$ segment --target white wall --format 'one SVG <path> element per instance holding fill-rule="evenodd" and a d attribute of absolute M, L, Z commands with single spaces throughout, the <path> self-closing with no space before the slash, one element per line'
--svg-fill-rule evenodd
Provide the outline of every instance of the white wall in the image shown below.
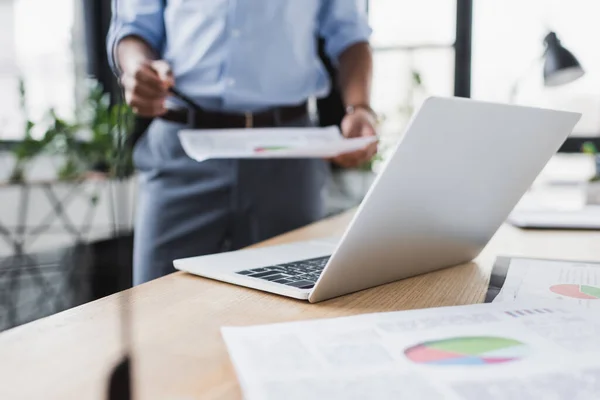
<path fill-rule="evenodd" d="M 21 130 L 22 122 L 20 118 L 18 99 L 18 87 L 16 57 L 15 25 L 13 0 L 0 0 L 0 97 L 0 140 L 6 138 L 14 132 Z"/>

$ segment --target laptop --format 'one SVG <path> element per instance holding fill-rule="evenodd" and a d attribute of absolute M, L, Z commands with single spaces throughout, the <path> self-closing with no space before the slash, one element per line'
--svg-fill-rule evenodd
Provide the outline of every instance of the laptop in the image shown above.
<path fill-rule="evenodd" d="M 404 135 L 380 172 L 341 239 L 317 240 L 175 260 L 174 265 L 176 269 L 200 276 L 314 303 L 421 274 L 469 262 L 481 252 L 543 168 L 572 131 L 581 115 L 576 113 L 476 101 L 467 99 L 434 97 L 427 100 L 413 117 Z"/>

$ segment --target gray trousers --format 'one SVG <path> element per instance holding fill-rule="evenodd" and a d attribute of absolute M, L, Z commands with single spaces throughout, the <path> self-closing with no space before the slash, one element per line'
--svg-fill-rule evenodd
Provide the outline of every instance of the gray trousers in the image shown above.
<path fill-rule="evenodd" d="M 329 172 L 328 165 L 322 160 L 293 159 L 281 160 L 213 160 L 197 163 L 186 156 L 178 140 L 177 132 L 186 126 L 156 119 L 134 148 L 134 160 L 139 176 L 139 198 L 136 218 L 134 252 L 134 284 L 140 284 L 173 272 L 173 259 L 197 256 L 238 249 L 316 221 L 323 216 L 322 190 Z M 306 126 L 312 123 L 307 118 L 288 125 L 293 126 Z"/>

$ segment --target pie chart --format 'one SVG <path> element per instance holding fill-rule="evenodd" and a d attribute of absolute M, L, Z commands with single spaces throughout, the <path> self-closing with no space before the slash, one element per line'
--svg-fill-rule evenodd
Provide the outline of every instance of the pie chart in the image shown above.
<path fill-rule="evenodd" d="M 550 291 L 556 294 L 563 296 L 572 298 L 579 299 L 591 300 L 600 299 L 600 287 L 587 285 L 573 284 L 558 284 L 550 287 Z"/>
<path fill-rule="evenodd" d="M 417 364 L 433 365 L 438 366 L 473 366 L 491 364 L 498 364 L 520 360 L 528 354 L 529 350 L 528 346 L 516 340 L 502 337 L 489 337 L 479 336 L 477 337 L 459 337 L 433 341 L 425 342 L 409 348 L 404 352 L 405 356 L 411 361 Z"/>

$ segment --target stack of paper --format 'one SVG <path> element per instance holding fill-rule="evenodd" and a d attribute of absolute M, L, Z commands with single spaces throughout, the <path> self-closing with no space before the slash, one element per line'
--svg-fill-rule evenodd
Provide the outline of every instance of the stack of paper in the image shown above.
<path fill-rule="evenodd" d="M 281 158 L 328 158 L 363 149 L 377 141 L 377 137 L 366 137 L 347 139 L 343 137 L 337 127 L 330 127 L 326 128 L 276 128 L 209 130 L 181 130 L 179 136 L 183 149 L 189 157 L 199 162 L 209 159 Z"/>
<path fill-rule="evenodd" d="M 427 400 L 434 399 L 465 400 L 600 400 L 600 315 L 593 310 L 600 307 L 600 263 L 594 263 L 500 257 L 492 274 L 493 303 L 467 306 L 364 315 L 353 317 L 240 328 L 223 328 L 222 332 L 246 398 L 251 399 L 395 399 Z"/>
<path fill-rule="evenodd" d="M 598 400 L 600 396 L 600 319 L 596 314 L 555 303 L 520 303 L 489 304 L 366 315 L 344 318 L 241 328 L 224 328 L 222 332 L 247 399 L 282 399 L 291 400 L 322 399 L 390 399 L 430 400 L 434 399 L 497 400 Z"/>
<path fill-rule="evenodd" d="M 580 262 L 515 258 L 511 259 L 506 277 L 499 294 L 495 297 L 494 302 L 539 301 L 540 299 L 557 300 L 569 305 L 587 308 L 600 308 L 600 264 Z"/>

